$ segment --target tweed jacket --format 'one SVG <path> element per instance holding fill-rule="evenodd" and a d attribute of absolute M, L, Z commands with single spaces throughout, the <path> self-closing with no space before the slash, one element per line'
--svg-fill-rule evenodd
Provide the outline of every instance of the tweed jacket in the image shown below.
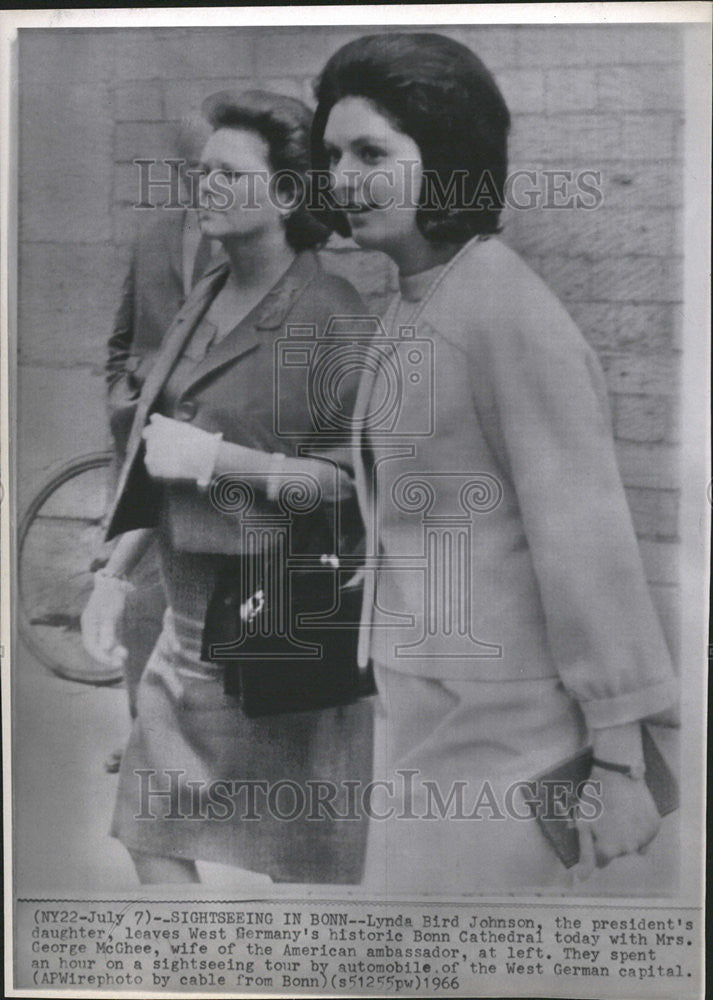
<path fill-rule="evenodd" d="M 365 365 L 356 405 L 353 456 L 358 494 L 367 530 L 368 565 L 360 647 L 362 664 L 370 657 L 394 669 L 435 679 L 513 681 L 558 676 L 594 728 L 626 723 L 666 709 L 675 698 L 675 681 L 670 656 L 650 596 L 615 456 L 605 380 L 595 355 L 557 299 L 514 251 L 494 237 L 472 240 L 444 267 L 407 321 L 391 350 L 401 356 L 400 417 L 385 429 L 382 408 L 373 404 L 387 353 L 379 337 L 373 339 L 371 364 Z"/>
<path fill-rule="evenodd" d="M 354 288 L 342 278 L 325 273 L 315 253 L 302 251 L 264 299 L 197 364 L 187 377 L 170 412 L 164 414 L 210 432 L 222 432 L 225 441 L 268 452 L 294 455 L 319 454 L 337 463 L 349 450 L 349 419 L 354 403 L 358 381 L 356 373 L 340 384 L 340 399 L 347 415 L 347 429 L 341 432 L 341 448 L 337 437 L 321 442 L 309 390 L 309 380 L 318 340 L 333 315 L 360 315 L 364 309 Z M 174 482 L 160 486 L 145 472 L 142 431 L 151 413 L 159 408 L 161 392 L 190 338 L 229 273 L 225 261 L 208 270 L 171 325 L 162 348 L 145 381 L 129 439 L 126 457 L 108 520 L 107 538 L 131 529 L 157 525 L 160 514 L 168 528 L 173 546 L 180 551 L 238 555 L 244 552 L 240 510 L 219 507 L 190 483 Z M 275 503 L 247 485 L 253 498 L 243 514 L 252 518 L 275 513 Z M 290 349 L 284 359 L 282 347 Z"/>

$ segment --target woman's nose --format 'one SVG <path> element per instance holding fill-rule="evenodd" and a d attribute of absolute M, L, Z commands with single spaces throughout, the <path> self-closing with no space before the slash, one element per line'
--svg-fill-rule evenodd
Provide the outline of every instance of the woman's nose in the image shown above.
<path fill-rule="evenodd" d="M 335 196 L 340 203 L 347 203 L 353 200 L 358 192 L 361 181 L 361 172 L 356 166 L 354 161 L 346 155 L 341 158 L 337 164 L 332 165 L 331 170 L 333 189 Z"/>
<path fill-rule="evenodd" d="M 204 171 L 198 175 L 197 183 L 198 199 L 199 206 L 207 206 L 209 188 L 208 181 L 209 176 L 207 172 Z"/>
<path fill-rule="evenodd" d="M 212 208 L 225 207 L 226 195 L 226 185 L 219 171 L 205 171 L 200 175 L 198 188 L 199 196 L 199 205 L 204 208 Z"/>

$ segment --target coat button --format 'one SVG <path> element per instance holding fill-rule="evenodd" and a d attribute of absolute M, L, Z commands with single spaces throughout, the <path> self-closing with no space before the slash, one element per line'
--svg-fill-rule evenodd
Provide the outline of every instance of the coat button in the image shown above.
<path fill-rule="evenodd" d="M 174 414 L 176 419 L 184 421 L 189 421 L 193 420 L 197 412 L 197 403 L 193 400 L 183 400 L 177 407 Z"/>

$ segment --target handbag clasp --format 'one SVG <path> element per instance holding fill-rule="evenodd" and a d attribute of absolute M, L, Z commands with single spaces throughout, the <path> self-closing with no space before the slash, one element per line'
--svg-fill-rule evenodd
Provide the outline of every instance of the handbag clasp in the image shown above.
<path fill-rule="evenodd" d="M 258 590 L 240 605 L 240 616 L 242 621 L 247 622 L 253 621 L 262 611 L 265 605 L 264 590 Z"/>

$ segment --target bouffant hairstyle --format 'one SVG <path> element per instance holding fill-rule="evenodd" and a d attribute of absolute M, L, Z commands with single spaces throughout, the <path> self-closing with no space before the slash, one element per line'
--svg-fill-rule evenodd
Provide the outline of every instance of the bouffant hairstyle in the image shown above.
<path fill-rule="evenodd" d="M 297 251 L 318 246 L 328 238 L 330 230 L 311 215 L 307 208 L 309 200 L 310 135 L 312 114 L 308 107 L 298 99 L 265 91 L 254 90 L 241 93 L 222 91 L 207 98 L 202 105 L 203 115 L 215 130 L 222 128 L 238 128 L 250 130 L 260 135 L 267 143 L 269 164 L 278 177 L 277 188 L 281 201 L 296 205 L 285 220 L 286 237 L 290 246 Z"/>
<path fill-rule="evenodd" d="M 345 45 L 330 58 L 314 88 L 318 104 L 312 124 L 312 158 L 314 170 L 327 171 L 328 159 L 324 145 L 324 132 L 331 109 L 344 97 L 360 97 L 372 102 L 397 130 L 413 138 L 420 150 L 425 173 L 417 214 L 417 224 L 424 237 L 434 242 L 464 243 L 474 236 L 498 232 L 507 168 L 507 138 L 510 122 L 508 109 L 494 78 L 479 58 L 466 46 L 447 37 L 432 33 L 397 32 L 363 36 Z M 332 224 L 343 236 L 349 233 L 347 217 L 334 210 Z"/>

